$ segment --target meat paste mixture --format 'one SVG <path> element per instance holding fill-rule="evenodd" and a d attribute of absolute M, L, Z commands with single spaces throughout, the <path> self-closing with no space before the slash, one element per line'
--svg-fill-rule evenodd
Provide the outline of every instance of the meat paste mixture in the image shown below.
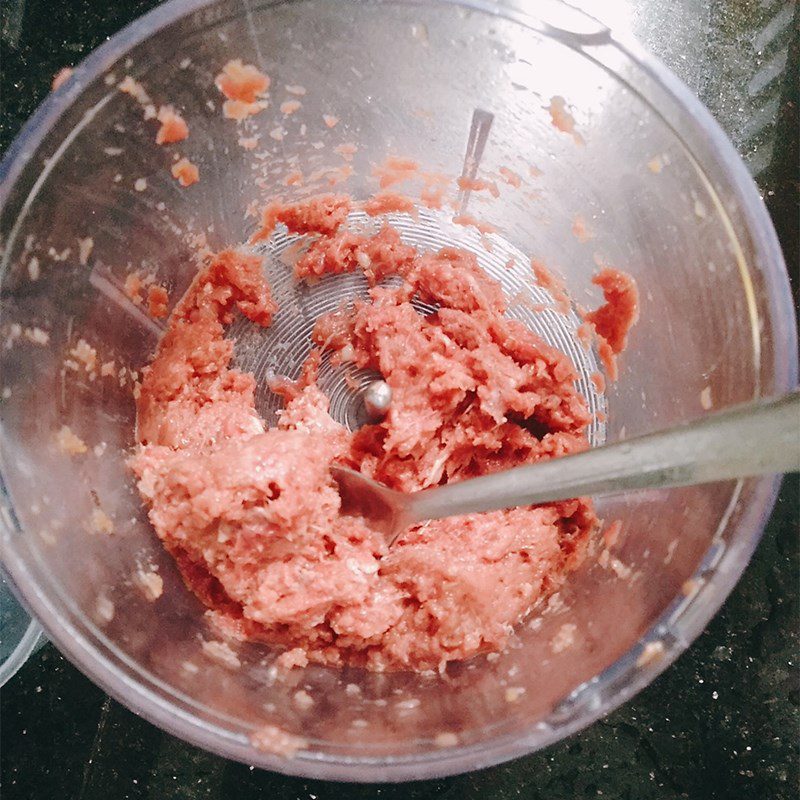
<path fill-rule="evenodd" d="M 390 550 L 361 518 L 340 514 L 340 499 L 329 471 L 332 461 L 348 465 L 391 487 L 408 492 L 580 451 L 587 447 L 588 406 L 575 387 L 576 373 L 569 359 L 518 322 L 505 317 L 506 300 L 499 284 L 481 271 L 473 254 L 454 248 L 419 253 L 386 224 L 375 236 L 356 233 L 344 226 L 353 204 L 348 197 L 327 195 L 296 205 L 269 204 L 256 239 L 267 238 L 279 223 L 311 240 L 294 267 L 298 281 L 361 269 L 370 283 L 369 299 L 318 319 L 313 335 L 314 347 L 299 382 L 279 381 L 272 386 L 285 400 L 277 425 L 267 429 L 254 408 L 255 378 L 231 367 L 234 343 L 223 334 L 238 312 L 260 326 L 269 326 L 275 309 L 259 258 L 248 251 L 227 250 L 212 257 L 174 310 L 153 363 L 145 369 L 138 402 L 138 449 L 130 460 L 156 532 L 177 563 L 188 586 L 209 609 L 214 621 L 232 636 L 278 645 L 320 664 L 363 666 L 373 670 L 424 670 L 504 647 L 514 627 L 538 601 L 554 592 L 582 562 L 598 521 L 588 498 L 429 522 L 407 529 Z M 349 361 L 380 374 L 393 390 L 391 409 L 382 421 L 351 432 L 333 420 L 315 378 L 320 356 L 327 349 L 335 363 Z M 425 316 L 411 304 L 414 297 L 438 308 Z"/>

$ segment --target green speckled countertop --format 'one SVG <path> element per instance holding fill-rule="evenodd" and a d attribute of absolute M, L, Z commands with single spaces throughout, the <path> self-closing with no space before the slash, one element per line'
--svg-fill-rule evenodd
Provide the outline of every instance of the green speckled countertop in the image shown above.
<path fill-rule="evenodd" d="M 155 728 L 107 697 L 48 645 L 35 655 L 1 692 L 0 749 L 3 800 L 185 798 L 320 800 L 423 798 L 563 800 L 598 797 L 664 800 L 717 798 L 775 800 L 799 797 L 800 672 L 800 593 L 798 589 L 798 480 L 787 478 L 762 543 L 738 587 L 698 642 L 653 684 L 625 706 L 583 732 L 543 751 L 501 766 L 448 779 L 396 785 L 345 785 L 299 779 L 253 770 L 194 748 Z M 703 99 L 732 138 L 754 174 L 774 219 L 797 295 L 798 244 L 798 86 L 800 5 L 780 0 L 583 0 L 580 5 L 601 10 L 613 21 L 624 22 Z M 75 63 L 118 29 L 156 4 L 150 0 L 127 0 L 118 4 L 84 0 L 6 0 L 1 5 L 0 147 L 3 151 L 48 90 L 51 77 L 62 66 Z"/>

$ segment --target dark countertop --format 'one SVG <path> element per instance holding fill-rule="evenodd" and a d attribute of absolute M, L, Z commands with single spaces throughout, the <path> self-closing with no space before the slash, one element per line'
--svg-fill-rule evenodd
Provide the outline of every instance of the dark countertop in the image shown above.
<path fill-rule="evenodd" d="M 285 777 L 229 762 L 177 740 L 112 701 L 48 645 L 33 657 L 3 690 L 0 698 L 3 800 L 56 797 L 85 800 L 193 798 L 270 798 L 308 800 L 380 798 L 476 798 L 571 800 L 578 798 L 758 798 L 779 800 L 798 797 L 800 708 L 797 660 L 800 655 L 800 594 L 798 590 L 798 480 L 787 478 L 762 543 L 736 590 L 699 640 L 653 684 L 625 706 L 583 732 L 545 750 L 501 766 L 448 779 L 397 785 L 344 785 Z M 669 64 L 711 108 L 748 163 L 761 188 L 779 234 L 793 280 L 798 276 L 798 84 L 800 8 L 789 0 L 622 0 L 603 4 L 612 19 L 626 18 L 645 45 Z M 75 63 L 112 33 L 156 4 L 150 0 L 128 0 L 119 4 L 80 0 L 8 0 L 0 6 L 2 55 L 0 149 L 4 149 L 47 92 L 52 75 L 63 65 Z"/>

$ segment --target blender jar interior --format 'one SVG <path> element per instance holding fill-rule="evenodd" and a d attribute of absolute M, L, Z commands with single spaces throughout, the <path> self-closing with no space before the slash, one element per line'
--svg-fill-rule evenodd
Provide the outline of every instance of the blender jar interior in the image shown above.
<path fill-rule="evenodd" d="M 258 219 L 245 213 L 275 196 L 296 200 L 312 191 L 284 185 L 288 174 L 342 166 L 336 145 L 354 142 L 353 174 L 337 188 L 363 200 L 377 188 L 370 168 L 390 154 L 412 157 L 426 169 L 459 176 L 472 115 L 477 108 L 495 115 L 480 170 L 493 175 L 503 166 L 522 176 L 522 189 L 503 186 L 499 200 L 472 195 L 468 212 L 498 228 L 498 244 L 526 257 L 503 281 L 534 298 L 540 293 L 526 259 L 537 256 L 563 276 L 577 304 L 598 305 L 601 296 L 590 280 L 599 263 L 615 265 L 637 279 L 642 313 L 621 361 L 620 379 L 592 400 L 608 417 L 592 434 L 596 444 L 641 434 L 782 388 L 775 355 L 784 346 L 767 265 L 756 263 L 760 235 L 714 142 L 662 81 L 585 17 L 574 34 L 489 5 L 324 2 L 250 3 L 225 1 L 165 6 L 95 54 L 39 115 L 39 127 L 17 146 L 15 179 L 6 183 L 2 216 L 2 451 L 4 560 L 58 645 L 117 697 L 174 732 L 230 756 L 282 770 L 334 777 L 417 777 L 497 761 L 556 739 L 630 695 L 688 643 L 736 580 L 754 544 L 773 484 L 753 481 L 641 492 L 596 503 L 602 519 L 622 521 L 622 539 L 605 563 L 591 558 L 556 599 L 521 625 L 506 653 L 450 666 L 445 674 L 376 674 L 311 666 L 277 679 L 268 648 L 233 644 L 234 659 L 211 659 L 201 644 L 217 637 L 153 533 L 125 462 L 134 443 L 133 381 L 151 356 L 164 326 L 127 299 L 123 283 L 132 269 L 154 274 L 176 300 L 196 273 L 198 248 L 236 245 L 252 234 Z M 242 127 L 223 117 L 214 77 L 232 57 L 257 65 L 272 78 L 270 107 Z M 192 132 L 179 148 L 160 148 L 138 102 L 116 88 L 127 74 L 141 82 L 156 105 L 171 103 L 182 112 Z M 397 220 L 406 237 L 429 244 L 457 235 L 494 269 L 482 241 L 434 216 Z M 291 763 L 252 749 L 247 737 L 265 723 L 304 737 L 308 745 Z M 275 366 L 275 341 L 241 323 L 236 358 L 258 375 Z M 81 338 L 117 369 L 112 380 L 64 367 Z M 200 183 L 183 190 L 169 174 L 177 150 L 199 166 Z M 553 126 L 548 109 L 553 97 L 565 98 L 582 142 Z M 530 318 L 577 358 L 573 325 L 553 334 L 553 317 Z M 312 310 L 286 312 L 306 322 L 347 283 L 323 282 Z M 87 452 L 70 458 L 55 445 L 64 424 L 87 444 Z M 306 86 L 301 108 L 287 118 L 279 108 L 285 84 Z M 99 508 L 114 522 L 111 536 L 92 530 L 92 513 Z M 142 588 L 153 571 L 163 580 L 163 594 L 154 601 Z M 292 698 L 301 688 L 315 700 L 310 709 L 299 708 Z M 300 364 L 301 350 L 288 350 L 285 372 Z M 591 233 L 589 240 L 572 232 L 579 216 Z M 276 271 L 275 242 L 261 250 Z M 240 146 L 240 137 L 261 136 L 253 150 Z M 261 409 L 267 419 L 275 411 L 264 391 Z M 288 299 L 295 291 L 288 279 L 279 288 Z M 329 129 L 322 115 L 339 118 Z"/>

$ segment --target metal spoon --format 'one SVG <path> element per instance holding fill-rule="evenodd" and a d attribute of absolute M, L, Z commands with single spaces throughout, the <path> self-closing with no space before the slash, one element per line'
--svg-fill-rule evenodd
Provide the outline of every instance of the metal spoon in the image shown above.
<path fill-rule="evenodd" d="M 638 489 L 685 486 L 762 474 L 800 471 L 800 392 L 796 391 L 779 399 L 746 404 L 709 415 L 688 424 L 589 450 L 581 453 L 408 494 L 392 490 L 348 468 L 332 465 L 331 472 L 338 485 L 344 512 L 363 515 L 374 527 L 384 532 L 389 547 L 406 527 L 426 520 L 548 502 L 582 496 L 615 494 Z"/>

